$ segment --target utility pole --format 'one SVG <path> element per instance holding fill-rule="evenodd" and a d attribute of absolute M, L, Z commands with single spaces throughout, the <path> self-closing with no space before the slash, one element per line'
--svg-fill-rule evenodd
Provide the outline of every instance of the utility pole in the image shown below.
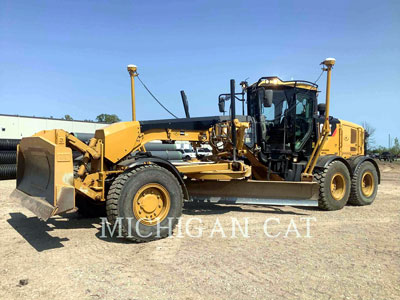
<path fill-rule="evenodd" d="M 391 147 L 391 138 L 389 133 L 389 151 Z"/>

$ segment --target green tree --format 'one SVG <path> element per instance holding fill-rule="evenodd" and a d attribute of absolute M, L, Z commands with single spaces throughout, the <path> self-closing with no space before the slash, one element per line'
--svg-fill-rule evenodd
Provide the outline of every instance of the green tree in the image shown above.
<path fill-rule="evenodd" d="M 109 124 L 119 122 L 122 120 L 116 115 L 114 114 L 101 114 L 96 117 L 97 122 L 103 123 L 107 123 Z"/>
<path fill-rule="evenodd" d="M 390 149 L 392 154 L 397 155 L 399 155 L 400 153 L 400 146 L 399 139 L 396 137 L 394 140 L 394 144 L 392 148 Z"/>
<path fill-rule="evenodd" d="M 70 115 L 66 114 L 63 119 L 64 119 L 68 121 L 72 121 L 73 119 Z"/>
<path fill-rule="evenodd" d="M 389 149 L 383 146 L 376 146 L 378 147 L 374 148 L 373 152 L 379 154 L 383 154 L 381 153 L 385 152 L 389 151 Z"/>

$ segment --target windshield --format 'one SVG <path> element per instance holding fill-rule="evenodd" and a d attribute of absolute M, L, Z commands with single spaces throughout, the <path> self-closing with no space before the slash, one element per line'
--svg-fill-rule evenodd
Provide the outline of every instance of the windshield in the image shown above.
<path fill-rule="evenodd" d="M 293 95 L 293 90 L 291 89 L 289 90 L 274 90 L 273 95 L 273 99 L 271 107 L 264 107 L 262 108 L 262 112 L 265 117 L 266 122 L 269 123 L 278 124 L 282 122 L 285 112 L 288 113 L 287 109 L 288 109 L 289 105 L 289 101 L 292 99 Z"/>
<path fill-rule="evenodd" d="M 295 150 L 298 151 L 302 148 L 305 142 L 307 141 L 312 128 L 313 106 L 313 101 L 316 93 L 308 90 L 297 89 L 295 94 L 295 89 L 286 89 L 282 90 L 273 90 L 273 99 L 271 107 L 262 107 L 262 114 L 265 119 L 265 124 L 267 127 L 267 136 L 274 135 L 274 130 L 277 136 L 277 130 L 281 130 L 285 129 L 285 133 L 289 128 L 293 128 L 294 132 L 290 133 L 295 135 Z M 293 123 L 296 126 L 292 127 Z M 278 141 L 277 138 L 273 139 Z"/>

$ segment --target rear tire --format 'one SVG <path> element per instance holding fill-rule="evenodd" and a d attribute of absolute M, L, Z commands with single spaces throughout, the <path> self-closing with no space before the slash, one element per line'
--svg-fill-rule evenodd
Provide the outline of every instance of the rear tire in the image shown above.
<path fill-rule="evenodd" d="M 163 238 L 171 234 L 178 221 L 182 213 L 183 199 L 183 195 L 181 187 L 175 176 L 167 170 L 156 165 L 144 165 L 120 174 L 113 182 L 108 193 L 106 202 L 107 216 L 109 222 L 113 225 L 117 222 L 121 222 L 122 230 L 123 237 L 136 242 L 145 242 Z"/>
<path fill-rule="evenodd" d="M 349 198 L 351 182 L 350 178 L 350 174 L 345 164 L 340 161 L 335 160 L 322 170 L 317 171 L 314 175 L 315 180 L 319 183 L 320 187 L 320 196 L 318 202 L 319 208 L 325 210 L 330 211 L 342 209 L 346 204 Z"/>
<path fill-rule="evenodd" d="M 355 171 L 352 180 L 351 192 L 349 200 L 349 204 L 360 206 L 368 205 L 372 204 L 375 199 L 377 193 L 378 185 L 378 176 L 377 171 L 374 165 L 370 162 L 367 161 L 360 164 Z"/>

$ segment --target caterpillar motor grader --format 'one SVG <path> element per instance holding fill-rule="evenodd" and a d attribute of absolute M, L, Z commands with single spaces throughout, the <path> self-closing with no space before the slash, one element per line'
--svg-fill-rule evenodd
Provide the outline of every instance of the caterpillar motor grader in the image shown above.
<path fill-rule="evenodd" d="M 381 175 L 377 164 L 365 155 L 365 131 L 361 126 L 329 116 L 331 71 L 336 59 L 328 58 L 321 63 L 327 74 L 326 102 L 322 104 L 317 103 L 318 86 L 314 83 L 300 80 L 283 81 L 277 77 L 263 77 L 253 84 L 241 83 L 242 92 L 236 93 L 234 79 L 230 83 L 230 93 L 220 95 L 218 104 L 223 116 L 202 117 L 190 118 L 186 96 L 181 92 L 187 118 L 145 121 L 136 121 L 134 82 L 137 75 L 137 66 L 129 65 L 128 70 L 131 79 L 132 99 L 132 121 L 116 123 L 98 130 L 88 143 L 83 142 L 64 130 L 46 130 L 22 139 L 18 149 L 17 183 L 12 195 L 43 220 L 86 204 L 85 208 L 105 207 L 108 219 L 111 224 L 121 221 L 124 236 L 136 241 L 148 241 L 167 236 L 181 217 L 183 201 L 206 201 L 221 203 L 308 206 L 318 206 L 324 210 L 337 210 L 343 208 L 348 202 L 354 205 L 368 205 L 374 201 Z M 189 141 L 195 149 L 207 143 L 213 148 L 213 154 L 199 161 L 171 162 L 152 155 L 150 151 L 146 151 L 146 143 L 155 140 L 171 143 L 178 141 Z M 81 152 L 83 156 L 74 172 L 72 150 Z M 242 115 L 236 115 L 236 100 L 242 101 Z M 225 104 L 230 101 L 229 115 L 225 116 Z"/>

